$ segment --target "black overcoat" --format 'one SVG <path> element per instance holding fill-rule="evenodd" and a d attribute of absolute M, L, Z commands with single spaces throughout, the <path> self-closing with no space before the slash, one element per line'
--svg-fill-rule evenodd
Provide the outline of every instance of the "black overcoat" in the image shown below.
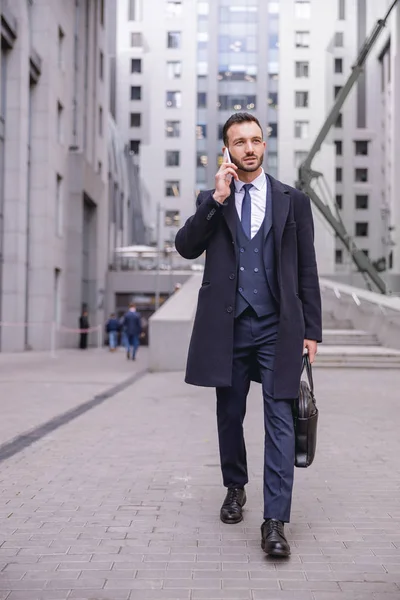
<path fill-rule="evenodd" d="M 205 251 L 206 256 L 203 280 L 199 293 L 196 315 L 189 349 L 185 381 L 190 384 L 209 387 L 231 386 L 232 373 L 234 320 L 238 262 L 236 251 L 236 212 L 234 186 L 232 181 L 230 196 L 222 206 L 218 206 L 212 196 L 214 190 L 200 192 L 197 201 L 197 211 L 178 232 L 175 241 L 177 251 L 186 259 L 195 259 Z M 321 301 L 314 245 L 314 229 L 310 201 L 305 194 L 270 177 L 272 190 L 273 231 L 275 247 L 276 272 L 279 290 L 279 321 L 274 368 L 274 398 L 279 399 L 297 398 L 300 380 L 304 338 L 322 342 Z M 261 381 L 256 366 L 251 379 Z"/>

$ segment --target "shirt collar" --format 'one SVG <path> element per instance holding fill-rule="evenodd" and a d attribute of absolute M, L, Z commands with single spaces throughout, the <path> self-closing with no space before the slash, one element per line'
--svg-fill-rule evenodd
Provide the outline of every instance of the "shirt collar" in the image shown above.
<path fill-rule="evenodd" d="M 265 173 L 263 167 L 262 170 L 259 176 L 250 183 L 259 191 L 263 189 L 266 184 L 266 178 Z M 239 180 L 237 182 L 235 179 L 235 188 L 236 192 L 240 192 L 245 184 L 246 183 Z"/>

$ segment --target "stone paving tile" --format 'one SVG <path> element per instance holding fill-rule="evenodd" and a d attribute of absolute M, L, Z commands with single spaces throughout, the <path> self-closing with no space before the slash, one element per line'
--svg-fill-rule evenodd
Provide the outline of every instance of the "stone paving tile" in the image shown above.
<path fill-rule="evenodd" d="M 259 548 L 262 499 L 262 449 L 261 404 L 258 385 L 252 388 L 246 422 L 250 478 L 244 522 L 234 527 L 221 524 L 217 515 L 225 492 L 221 487 L 215 424 L 215 403 L 212 391 L 183 385 L 182 374 L 149 375 L 113 398 L 0 464 L 0 600 L 389 600 L 400 599 L 400 475 L 396 464 L 400 449 L 397 403 L 400 372 L 328 371 L 317 369 L 316 380 L 321 417 L 316 461 L 309 470 L 297 470 L 292 521 L 286 528 L 293 552 L 289 561 L 269 561 Z M 27 413 L 15 411 L 13 428 L 23 431 L 28 428 Z M 74 402 L 80 402 L 78 387 L 70 386 Z M 99 377 L 94 371 L 84 375 L 93 382 Z"/>

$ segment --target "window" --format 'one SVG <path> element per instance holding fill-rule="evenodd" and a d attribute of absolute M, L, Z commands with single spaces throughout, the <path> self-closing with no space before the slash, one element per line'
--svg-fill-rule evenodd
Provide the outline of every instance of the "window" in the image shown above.
<path fill-rule="evenodd" d="M 103 110 L 101 106 L 100 105 L 98 112 L 98 123 L 99 135 L 102 136 L 103 134 Z"/>
<path fill-rule="evenodd" d="M 166 153 L 166 166 L 169 167 L 176 167 L 180 166 L 180 152 L 175 150 L 167 150 Z"/>
<path fill-rule="evenodd" d="M 168 120 L 167 122 L 166 120 L 166 137 L 180 137 L 180 121 L 172 121 Z"/>
<path fill-rule="evenodd" d="M 131 47 L 140 47 L 140 49 L 143 45 L 143 37 L 141 32 L 131 32 Z"/>
<path fill-rule="evenodd" d="M 181 78 L 182 70 L 182 62 L 180 61 L 168 61 L 167 64 L 167 74 L 169 79 L 177 79 Z"/>
<path fill-rule="evenodd" d="M 207 106 L 207 93 L 205 92 L 198 92 L 197 95 L 197 107 L 200 108 L 206 108 Z"/>
<path fill-rule="evenodd" d="M 335 252 L 335 263 L 338 264 L 342 264 L 343 262 L 343 250 L 340 249 L 336 249 Z"/>
<path fill-rule="evenodd" d="M 182 12 L 182 1 L 180 0 L 167 0 L 166 11 L 167 9 L 167 15 L 172 17 L 176 17 L 181 16 Z"/>
<path fill-rule="evenodd" d="M 58 31 L 58 64 L 59 68 L 63 68 L 64 64 L 64 47 L 65 35 L 62 29 L 59 26 Z"/>
<path fill-rule="evenodd" d="M 337 32 L 335 33 L 334 42 L 334 46 L 337 47 L 343 47 L 344 45 L 344 36 L 343 32 Z"/>
<path fill-rule="evenodd" d="M 363 210 L 369 209 L 368 208 L 369 200 L 368 195 L 356 195 L 355 201 L 356 209 Z"/>
<path fill-rule="evenodd" d="M 343 198 L 341 194 L 338 194 L 335 196 L 336 206 L 338 209 L 342 209 L 343 207 Z"/>
<path fill-rule="evenodd" d="M 131 21 L 140 21 L 142 18 L 142 0 L 128 0 L 128 20 Z"/>
<path fill-rule="evenodd" d="M 141 113 L 130 113 L 130 127 L 140 127 L 141 125 Z"/>
<path fill-rule="evenodd" d="M 203 168 L 207 167 L 208 163 L 208 157 L 206 153 L 199 151 L 201 152 L 197 152 L 197 162 L 196 160 L 197 167 Z"/>
<path fill-rule="evenodd" d="M 337 167 L 336 170 L 336 182 L 342 182 L 343 175 L 343 171 L 342 168 Z"/>
<path fill-rule="evenodd" d="M 182 95 L 180 91 L 167 91 L 166 94 L 166 106 L 169 108 L 180 108 L 182 103 Z"/>
<path fill-rule="evenodd" d="M 355 225 L 355 236 L 360 237 L 368 237 L 368 222 L 356 222 Z"/>
<path fill-rule="evenodd" d="M 57 236 L 62 236 L 63 230 L 63 213 L 62 190 L 62 186 L 63 178 L 57 174 L 56 179 L 56 217 L 55 221 L 56 233 Z"/>
<path fill-rule="evenodd" d="M 217 106 L 219 110 L 227 110 L 231 111 L 233 110 L 237 111 L 244 110 L 251 110 L 256 108 L 256 95 L 220 95 L 218 101 Z"/>
<path fill-rule="evenodd" d="M 311 15 L 311 11 L 310 0 L 295 0 L 295 17 L 299 19 L 309 19 Z"/>
<path fill-rule="evenodd" d="M 342 128 L 343 124 L 343 120 L 342 113 L 339 113 L 339 114 L 335 123 L 335 127 L 338 128 Z"/>
<path fill-rule="evenodd" d="M 167 35 L 167 47 L 171 49 L 179 49 L 181 46 L 181 32 L 174 31 L 172 32 L 168 32 Z"/>
<path fill-rule="evenodd" d="M 205 124 L 197 124 L 196 129 L 196 139 L 198 140 L 202 140 L 207 138 L 207 125 Z"/>
<path fill-rule="evenodd" d="M 309 76 L 309 62 L 305 61 L 297 61 L 295 64 L 295 74 L 296 78 L 308 78 Z"/>
<path fill-rule="evenodd" d="M 165 182 L 165 195 L 168 197 L 179 197 L 180 195 L 180 182 L 176 180 L 169 180 Z"/>
<path fill-rule="evenodd" d="M 141 90 L 141 86 L 131 86 L 131 100 L 141 100 L 141 95 L 142 97 Z"/>
<path fill-rule="evenodd" d="M 306 158 L 308 154 L 308 152 L 306 151 L 295 151 L 294 156 L 294 164 L 295 168 L 299 168 Z"/>
<path fill-rule="evenodd" d="M 343 73 L 343 59 L 341 58 L 335 58 L 334 61 L 334 69 L 335 73 Z"/>
<path fill-rule="evenodd" d="M 295 34 L 295 46 L 298 48 L 308 48 L 310 44 L 310 32 L 308 31 L 296 31 Z"/>
<path fill-rule="evenodd" d="M 140 140 L 130 140 L 130 152 L 136 155 L 138 155 L 140 151 Z"/>
<path fill-rule="evenodd" d="M 204 2 L 199 1 L 197 9 L 198 15 L 208 15 L 209 13 L 209 6 L 208 1 Z"/>
<path fill-rule="evenodd" d="M 335 86 L 334 89 L 334 95 L 335 99 L 337 98 L 339 94 L 342 89 L 342 86 Z"/>
<path fill-rule="evenodd" d="M 57 104 L 57 139 L 58 143 L 62 143 L 63 141 L 63 132 L 64 134 L 63 127 L 63 107 L 62 105 L 59 101 Z"/>
<path fill-rule="evenodd" d="M 277 138 L 278 136 L 278 124 L 276 123 L 268 123 L 267 130 L 267 137 L 270 138 Z"/>
<path fill-rule="evenodd" d="M 367 156 L 368 154 L 368 146 L 369 142 L 364 140 L 362 141 L 355 141 L 355 154 L 361 156 Z"/>
<path fill-rule="evenodd" d="M 343 151 L 342 150 L 342 145 L 343 147 L 342 141 L 335 141 L 334 144 L 335 144 L 336 152 L 336 156 L 342 156 Z"/>
<path fill-rule="evenodd" d="M 267 162 L 269 169 L 277 169 L 278 165 L 278 157 L 277 153 L 273 152 L 269 152 L 267 156 Z"/>
<path fill-rule="evenodd" d="M 180 212 L 177 210 L 168 210 L 166 211 L 165 212 L 165 226 L 169 227 L 172 226 L 179 227 L 180 225 Z"/>
<path fill-rule="evenodd" d="M 355 171 L 355 181 L 358 182 L 368 182 L 368 169 L 366 168 L 356 168 Z"/>
<path fill-rule="evenodd" d="M 104 55 L 102 51 L 100 51 L 99 56 L 99 76 L 102 81 L 104 77 Z"/>
<path fill-rule="evenodd" d="M 307 121 L 295 121 L 295 138 L 302 139 L 307 139 L 309 135 L 309 122 Z"/>
<path fill-rule="evenodd" d="M 338 0 L 338 19 L 341 20 L 345 20 L 345 0 Z"/>
<path fill-rule="evenodd" d="M 141 73 L 142 71 L 142 63 L 141 59 L 138 59 L 135 58 L 131 59 L 131 73 Z"/>
<path fill-rule="evenodd" d="M 309 92 L 305 91 L 296 91 L 295 94 L 295 106 L 298 107 L 302 107 L 307 108 L 309 105 Z"/>

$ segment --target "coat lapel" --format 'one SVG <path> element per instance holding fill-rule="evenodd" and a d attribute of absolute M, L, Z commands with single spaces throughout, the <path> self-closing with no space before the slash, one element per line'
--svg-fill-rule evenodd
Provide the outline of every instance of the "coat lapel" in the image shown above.
<path fill-rule="evenodd" d="M 227 206 L 223 208 L 223 214 L 226 221 L 229 229 L 231 233 L 233 240 L 236 240 L 237 213 L 235 203 L 235 187 L 232 179 L 231 188 L 231 193 L 227 200 Z"/>
<path fill-rule="evenodd" d="M 283 232 L 288 215 L 290 206 L 290 198 L 289 191 L 278 181 L 269 175 L 271 183 L 272 195 L 272 209 L 273 227 L 275 247 L 277 256 L 280 256 L 281 243 Z"/>

